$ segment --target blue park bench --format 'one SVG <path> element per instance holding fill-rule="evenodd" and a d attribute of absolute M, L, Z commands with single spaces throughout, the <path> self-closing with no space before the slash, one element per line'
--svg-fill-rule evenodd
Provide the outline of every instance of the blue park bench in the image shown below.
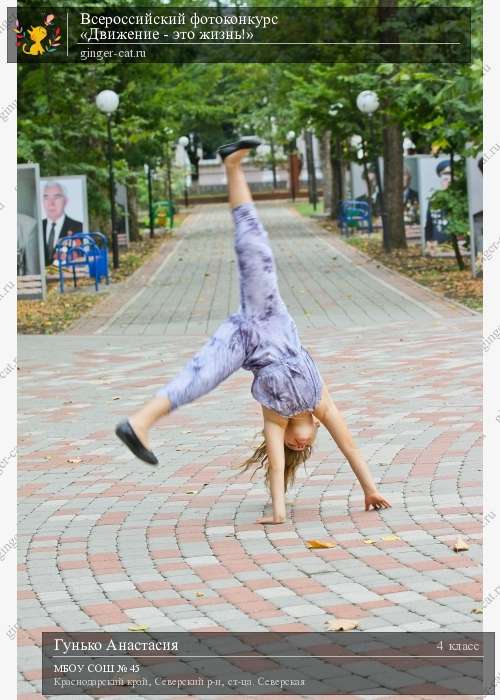
<path fill-rule="evenodd" d="M 103 276 L 109 285 L 108 248 L 107 236 L 98 232 L 85 232 L 63 237 L 57 243 L 55 250 L 55 258 L 58 266 L 60 291 L 64 294 L 64 273 L 67 269 L 72 271 L 74 288 L 77 286 L 77 269 L 86 267 L 89 277 L 95 278 L 95 291 L 99 291 L 99 282 Z"/>
<path fill-rule="evenodd" d="M 348 234 L 357 231 L 372 233 L 373 230 L 370 206 L 367 202 L 355 200 L 344 200 L 340 203 L 339 218 L 339 222 L 342 234 Z"/>

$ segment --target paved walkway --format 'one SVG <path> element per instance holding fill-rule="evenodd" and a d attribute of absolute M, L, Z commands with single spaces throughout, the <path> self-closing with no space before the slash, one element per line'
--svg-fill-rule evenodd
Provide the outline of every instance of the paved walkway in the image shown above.
<path fill-rule="evenodd" d="M 277 260 L 281 292 L 300 329 L 323 328 L 330 330 L 383 325 L 394 322 L 469 315 L 407 281 L 402 284 L 398 275 L 380 271 L 380 266 L 369 263 L 349 246 L 338 244 L 332 246 L 331 237 L 314 224 L 309 224 L 292 210 L 278 204 L 259 205 L 265 224 L 272 236 L 273 246 Z M 107 335 L 173 335 L 210 334 L 238 305 L 238 278 L 232 242 L 232 225 L 227 205 L 199 208 L 183 226 L 184 234 L 169 248 L 162 265 L 153 272 L 146 284 L 143 275 L 136 291 L 116 313 L 91 327 L 86 319 L 73 332 L 81 334 L 88 328 Z M 99 317 L 103 310 L 98 307 L 93 313 Z"/>
<path fill-rule="evenodd" d="M 174 413 L 152 435 L 161 466 L 154 469 L 130 458 L 111 434 L 116 419 L 130 412 L 181 366 L 237 302 L 229 216 L 224 206 L 197 208 L 143 290 L 131 293 L 122 309 L 89 318 L 71 334 L 20 339 L 20 520 L 19 529 L 22 667 L 21 700 L 40 698 L 40 643 L 41 630 L 125 630 L 140 623 L 158 631 L 193 630 L 323 630 L 331 617 L 358 619 L 360 630 L 480 631 L 480 616 L 472 612 L 481 598 L 481 498 L 479 317 L 371 263 L 281 204 L 258 204 L 277 254 L 282 293 L 312 354 L 393 508 L 382 512 L 364 513 L 361 493 L 348 466 L 324 430 L 320 431 L 315 453 L 290 494 L 288 523 L 264 528 L 254 521 L 270 508 L 259 471 L 252 480 L 234 468 L 249 452 L 259 425 L 259 407 L 249 396 L 251 374 L 241 371 L 207 397 Z M 311 551 L 304 542 L 312 538 L 335 540 L 336 548 Z M 408 680 L 408 693 L 419 695 L 425 672 Z M 469 551 L 455 554 L 451 548 L 458 535 L 469 543 Z M 441 683 L 454 692 L 452 676 Z"/>

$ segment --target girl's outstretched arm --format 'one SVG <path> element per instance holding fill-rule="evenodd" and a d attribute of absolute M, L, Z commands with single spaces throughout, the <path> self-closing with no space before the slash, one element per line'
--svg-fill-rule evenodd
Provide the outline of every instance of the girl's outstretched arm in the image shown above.
<path fill-rule="evenodd" d="M 273 516 L 261 518 L 257 522 L 261 524 L 279 524 L 285 522 L 286 518 L 285 493 L 284 473 L 285 469 L 284 436 L 288 420 L 279 416 L 275 412 L 262 407 L 264 419 L 264 433 L 269 464 L 269 477 L 273 511 Z"/>
<path fill-rule="evenodd" d="M 331 435 L 339 448 L 348 461 L 360 484 L 365 494 L 365 510 L 391 507 L 390 504 L 378 491 L 369 468 L 360 450 L 356 445 L 352 436 L 340 412 L 331 398 L 325 385 L 324 387 L 321 400 L 314 413 Z"/>

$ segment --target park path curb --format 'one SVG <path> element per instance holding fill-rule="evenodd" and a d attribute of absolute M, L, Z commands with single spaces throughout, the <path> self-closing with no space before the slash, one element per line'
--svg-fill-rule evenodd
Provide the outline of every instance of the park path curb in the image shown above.
<path fill-rule="evenodd" d="M 291 211 L 306 221 L 312 233 L 350 260 L 352 264 L 362 268 L 372 275 L 394 287 L 399 291 L 409 296 L 414 300 L 428 306 L 440 315 L 450 316 L 450 310 L 454 311 L 452 315 L 480 317 L 481 313 L 434 291 L 410 278 L 388 267 L 355 248 L 342 240 L 339 235 L 329 233 L 319 223 L 303 215 L 291 206 Z"/>
<path fill-rule="evenodd" d="M 192 213 L 189 213 L 178 228 L 166 239 L 155 254 L 149 259 L 128 278 L 112 287 L 107 295 L 102 301 L 92 308 L 61 335 L 88 335 L 99 334 L 111 321 L 116 315 L 122 312 L 125 306 L 133 300 L 148 283 L 182 240 L 178 234 L 184 234 L 183 230 L 192 217 Z"/>

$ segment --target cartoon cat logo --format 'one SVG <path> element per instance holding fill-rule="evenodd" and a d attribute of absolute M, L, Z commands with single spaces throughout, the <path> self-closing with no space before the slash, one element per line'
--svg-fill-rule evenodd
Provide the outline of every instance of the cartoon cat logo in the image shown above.
<path fill-rule="evenodd" d="M 31 28 L 24 30 L 17 18 L 16 25 L 13 30 L 16 34 L 16 44 L 18 48 L 22 46 L 22 53 L 32 56 L 40 56 L 47 52 L 49 53 L 54 51 L 60 46 L 61 38 L 61 27 L 51 27 L 52 23 L 56 15 L 48 14 L 43 21 L 43 26 L 39 25 L 35 26 L 31 25 Z"/>
<path fill-rule="evenodd" d="M 45 49 L 43 47 L 41 42 L 47 37 L 47 31 L 44 27 L 38 26 L 34 28 L 32 26 L 31 30 L 27 30 L 29 37 L 33 43 L 27 52 L 26 47 L 26 43 L 23 44 L 23 51 L 24 53 L 36 56 L 45 53 Z"/>

